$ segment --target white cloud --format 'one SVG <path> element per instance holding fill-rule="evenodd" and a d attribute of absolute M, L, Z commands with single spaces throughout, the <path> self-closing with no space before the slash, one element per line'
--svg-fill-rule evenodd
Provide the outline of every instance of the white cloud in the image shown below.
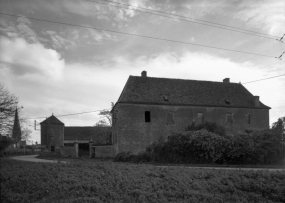
<path fill-rule="evenodd" d="M 240 6 L 239 7 L 241 10 L 235 17 L 247 22 L 250 26 L 254 26 L 254 27 L 262 29 L 268 33 L 272 35 L 278 35 L 282 36 L 283 35 L 285 31 L 285 27 L 284 25 L 285 21 L 284 8 L 285 5 L 283 0 L 272 0 L 254 1 L 250 1 L 244 0 Z"/>
<path fill-rule="evenodd" d="M 51 78 L 56 79 L 60 78 L 65 65 L 64 61 L 56 51 L 51 49 L 46 49 L 42 44 L 36 43 L 31 44 L 21 38 L 9 39 L 5 37 L 0 37 L 0 44 L 1 52 L 0 59 L 1 63 L 7 64 L 12 69 L 14 73 L 19 75 L 32 74 L 43 75 Z"/>
<path fill-rule="evenodd" d="M 253 63 L 248 62 L 240 63 L 236 63 L 228 59 L 214 56 L 203 53 L 198 53 L 184 52 L 181 56 L 173 53 L 165 53 L 150 57 L 141 57 L 131 60 L 124 57 L 118 57 L 108 62 L 97 64 L 70 63 L 65 65 L 61 80 L 55 80 L 51 82 L 47 82 L 41 77 L 36 77 L 32 75 L 25 75 L 19 78 L 14 76 L 12 72 L 6 69 L 4 82 L 8 84 L 9 89 L 16 95 L 20 95 L 20 102 L 25 108 L 26 115 L 30 117 L 50 116 L 52 112 L 57 115 L 89 111 L 109 107 L 111 102 L 116 102 L 130 74 L 140 76 L 142 70 L 146 70 L 148 77 L 156 77 L 175 78 L 199 80 L 220 81 L 227 77 L 231 78 L 231 82 L 245 82 L 267 77 L 271 74 L 275 76 L 275 73 L 268 73 L 261 71 L 261 67 Z M 283 80 L 270 80 L 249 85 L 244 86 L 255 95 L 259 95 L 262 102 L 272 107 L 277 107 L 283 105 L 280 92 L 281 87 L 285 85 Z M 87 126 L 94 125 L 100 118 L 97 113 L 93 113 L 74 116 L 62 117 L 61 120 L 67 125 Z M 281 116 L 280 112 L 284 111 L 284 106 L 280 109 L 271 109 L 271 123 Z M 4 77 L 4 67 L 0 71 Z M 61 59 L 57 58 L 58 62 Z"/>

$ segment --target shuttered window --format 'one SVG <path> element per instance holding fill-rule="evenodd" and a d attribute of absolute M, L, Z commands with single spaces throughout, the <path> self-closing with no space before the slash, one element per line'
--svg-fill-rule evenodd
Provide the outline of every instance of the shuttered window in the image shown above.
<path fill-rule="evenodd" d="M 247 124 L 251 124 L 251 116 L 248 112 L 247 116 L 247 120 L 246 118 L 247 121 Z"/>
<path fill-rule="evenodd" d="M 204 114 L 202 113 L 198 113 L 198 117 L 197 124 L 201 124 L 204 123 Z"/>
<path fill-rule="evenodd" d="M 231 113 L 227 113 L 226 116 L 226 122 L 232 124 L 233 122 L 233 114 Z"/>
<path fill-rule="evenodd" d="M 172 124 L 174 124 L 174 113 L 171 112 L 167 112 L 167 116 L 166 123 L 167 125 Z"/>

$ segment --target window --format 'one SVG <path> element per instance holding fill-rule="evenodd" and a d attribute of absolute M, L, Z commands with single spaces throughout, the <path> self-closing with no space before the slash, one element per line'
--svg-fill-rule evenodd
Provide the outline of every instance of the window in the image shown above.
<path fill-rule="evenodd" d="M 174 124 L 174 113 L 170 112 L 167 113 L 167 118 L 166 122 L 167 126 L 169 124 Z"/>
<path fill-rule="evenodd" d="M 226 116 L 226 121 L 227 123 L 231 123 L 232 125 L 233 121 L 233 114 L 231 113 L 227 113 Z"/>
<path fill-rule="evenodd" d="M 251 115 L 249 113 L 246 115 L 247 119 L 247 124 L 251 124 Z"/>
<path fill-rule="evenodd" d="M 55 146 L 51 146 L 51 151 L 54 152 L 55 150 Z"/>
<path fill-rule="evenodd" d="M 204 117 L 203 113 L 198 113 L 198 119 L 197 124 L 201 124 L 204 123 Z"/>
<path fill-rule="evenodd" d="M 151 112 L 149 111 L 145 111 L 145 122 L 151 122 Z"/>

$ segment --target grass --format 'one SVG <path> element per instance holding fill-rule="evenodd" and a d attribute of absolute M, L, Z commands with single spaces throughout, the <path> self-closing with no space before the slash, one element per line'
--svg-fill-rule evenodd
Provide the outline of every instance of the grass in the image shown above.
<path fill-rule="evenodd" d="M 67 164 L 60 164 L 38 163 L 17 161 L 5 158 L 1 158 L 1 199 L 3 203 L 8 202 L 120 202 L 230 202 L 285 202 L 285 171 L 252 171 L 230 170 L 194 169 L 184 167 L 159 167 L 151 165 L 141 164 L 137 164 L 115 163 L 110 161 L 98 162 L 86 159 L 85 161 L 75 160 Z"/>

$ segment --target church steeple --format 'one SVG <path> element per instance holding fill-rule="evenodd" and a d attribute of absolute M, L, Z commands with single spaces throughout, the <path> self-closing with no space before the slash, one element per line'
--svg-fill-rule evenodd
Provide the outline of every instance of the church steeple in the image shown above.
<path fill-rule="evenodd" d="M 18 111 L 16 107 L 14 122 L 12 134 L 12 137 L 15 143 L 19 142 L 21 139 L 21 129 L 18 115 Z"/>

